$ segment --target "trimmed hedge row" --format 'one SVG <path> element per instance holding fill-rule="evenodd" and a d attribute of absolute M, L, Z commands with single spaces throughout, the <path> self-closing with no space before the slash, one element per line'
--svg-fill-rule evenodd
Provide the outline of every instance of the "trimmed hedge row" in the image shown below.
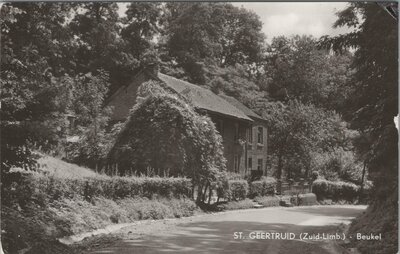
<path fill-rule="evenodd" d="M 271 177 L 263 177 L 257 181 L 251 182 L 249 187 L 248 181 L 244 180 L 232 179 L 227 181 L 227 189 L 223 196 L 230 200 L 237 201 L 246 199 L 246 197 L 255 198 L 253 197 L 261 196 L 259 197 L 270 195 L 274 195 L 275 193 L 276 180 Z"/>
<path fill-rule="evenodd" d="M 276 196 L 267 196 L 263 197 L 257 196 L 255 199 L 256 202 L 264 206 L 265 207 L 272 207 L 279 206 L 280 204 L 280 199 Z"/>
<path fill-rule="evenodd" d="M 274 195 L 275 193 L 276 180 L 274 178 L 270 177 L 262 177 L 260 180 L 256 181 L 250 183 L 250 192 L 249 196 L 252 198 L 259 196 Z"/>
<path fill-rule="evenodd" d="M 248 209 L 250 209 L 254 207 L 254 204 L 252 200 L 248 199 L 244 199 L 244 200 L 228 202 L 223 204 L 218 205 L 219 210 L 223 211 L 228 210 Z"/>
<path fill-rule="evenodd" d="M 347 182 L 339 181 L 334 182 L 322 179 L 318 179 L 312 183 L 312 192 L 316 194 L 318 200 L 331 199 L 335 201 L 344 200 L 352 202 L 358 198 L 359 194 L 360 187 L 352 183 Z"/>
<path fill-rule="evenodd" d="M 138 177 L 113 177 L 100 175 L 93 177 L 87 177 L 80 179 L 68 179 L 45 175 L 33 172 L 16 172 L 3 175 L 2 184 L 3 201 L 7 201 L 18 200 L 22 202 L 32 199 L 41 199 L 40 195 L 46 195 L 49 200 L 57 200 L 61 198 L 72 198 L 76 196 L 80 196 L 89 201 L 94 197 L 103 197 L 115 200 L 130 197 L 135 198 L 140 197 L 142 198 L 165 197 L 169 198 L 174 197 L 178 198 L 182 196 L 190 197 L 192 184 L 190 179 L 184 178 Z"/>

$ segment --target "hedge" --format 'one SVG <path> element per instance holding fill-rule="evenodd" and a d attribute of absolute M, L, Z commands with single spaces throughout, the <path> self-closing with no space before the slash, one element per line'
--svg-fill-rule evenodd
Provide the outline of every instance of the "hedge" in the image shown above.
<path fill-rule="evenodd" d="M 223 211 L 226 210 L 232 210 L 245 209 L 249 209 L 254 208 L 254 203 L 252 200 L 248 199 L 244 199 L 244 200 L 228 202 L 223 204 L 218 205 L 219 210 Z"/>
<path fill-rule="evenodd" d="M 32 199 L 37 201 L 50 199 L 51 200 L 57 200 L 61 198 L 72 198 L 76 196 L 80 196 L 89 201 L 94 197 L 105 197 L 113 200 L 132 197 L 133 198 L 174 197 L 178 198 L 182 196 L 190 197 L 192 184 L 190 179 L 183 178 L 140 177 L 113 177 L 101 175 L 93 177 L 85 177 L 81 179 L 68 179 L 45 175 L 33 172 L 15 172 L 3 175 L 2 188 L 3 202 L 19 200 L 18 202 L 25 203 Z M 46 199 L 43 195 L 47 195 Z"/>
<path fill-rule="evenodd" d="M 359 194 L 360 187 L 352 183 L 340 181 L 335 181 L 335 182 L 322 179 L 318 179 L 312 183 L 312 192 L 316 194 L 318 200 L 322 200 L 327 198 L 335 201 L 344 200 L 352 202 L 358 198 Z"/>
<path fill-rule="evenodd" d="M 263 197 L 257 196 L 255 199 L 256 202 L 264 206 L 265 207 L 272 207 L 279 206 L 280 204 L 280 199 L 276 196 L 267 196 Z"/>
<path fill-rule="evenodd" d="M 260 180 L 251 182 L 250 185 L 250 197 L 253 198 L 257 196 L 275 195 L 276 180 L 274 178 L 270 177 L 262 177 Z"/>
<path fill-rule="evenodd" d="M 297 205 L 301 206 L 316 205 L 317 203 L 317 198 L 315 194 L 313 193 L 308 193 L 306 194 L 302 194 L 298 195 L 298 201 Z"/>
<path fill-rule="evenodd" d="M 248 191 L 248 184 L 246 180 L 230 180 L 228 181 L 229 191 L 229 200 L 235 200 L 233 201 L 243 200 L 247 197 Z"/>

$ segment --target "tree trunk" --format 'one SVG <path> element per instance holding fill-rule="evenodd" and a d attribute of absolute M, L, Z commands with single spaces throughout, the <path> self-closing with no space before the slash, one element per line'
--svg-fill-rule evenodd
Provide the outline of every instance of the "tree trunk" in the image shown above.
<path fill-rule="evenodd" d="M 366 168 L 367 160 L 364 160 L 363 167 L 362 175 L 361 184 L 359 196 L 359 202 L 363 201 L 362 200 L 363 191 L 364 187 L 364 181 L 366 170 Z"/>
<path fill-rule="evenodd" d="M 282 172 L 282 154 L 280 153 L 278 157 L 278 164 L 277 175 L 277 179 L 280 180 L 281 180 Z"/>
<path fill-rule="evenodd" d="M 201 183 L 201 181 L 198 186 L 196 201 L 198 203 L 200 203 L 201 202 L 202 192 L 203 187 Z"/>
<path fill-rule="evenodd" d="M 191 196 L 194 201 L 194 196 L 195 186 L 194 182 L 192 182 L 192 187 Z"/>
<path fill-rule="evenodd" d="M 209 183 L 207 182 L 205 186 L 205 187 L 202 198 L 202 202 L 204 203 L 206 198 L 207 189 L 209 188 Z"/>
<path fill-rule="evenodd" d="M 209 190 L 208 203 L 210 205 L 212 194 L 212 189 L 210 185 Z"/>

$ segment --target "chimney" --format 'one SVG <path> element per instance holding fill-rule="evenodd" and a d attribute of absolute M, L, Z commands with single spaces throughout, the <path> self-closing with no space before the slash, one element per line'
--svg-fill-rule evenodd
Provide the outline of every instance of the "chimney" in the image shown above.
<path fill-rule="evenodd" d="M 158 77 L 159 69 L 159 64 L 155 62 L 147 64 L 145 68 L 147 72 L 156 77 Z"/>

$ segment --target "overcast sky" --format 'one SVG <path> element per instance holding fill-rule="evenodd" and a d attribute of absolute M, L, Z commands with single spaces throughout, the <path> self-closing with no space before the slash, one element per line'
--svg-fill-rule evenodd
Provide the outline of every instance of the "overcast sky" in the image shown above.
<path fill-rule="evenodd" d="M 341 2 L 307 2 L 303 3 L 291 2 L 286 2 L 282 3 L 278 2 L 270 2 L 264 3 L 258 2 L 248 3 L 234 3 L 238 8 L 242 6 L 253 11 L 259 15 L 263 24 L 263 31 L 266 35 L 268 40 L 275 36 L 284 35 L 288 36 L 296 34 L 302 35 L 304 34 L 319 37 L 326 34 L 335 35 L 349 31 L 345 28 L 332 29 L 332 26 L 337 18 L 335 14 L 336 12 L 346 8 L 347 3 Z"/>
<path fill-rule="evenodd" d="M 288 36 L 296 34 L 303 35 L 312 35 L 318 38 L 319 37 L 326 34 L 331 35 L 335 35 L 349 31 L 345 28 L 332 29 L 332 26 L 337 18 L 335 13 L 345 8 L 348 3 L 340 2 L 307 2 L 303 3 L 291 2 L 252 2 L 247 2 L 245 3 L 233 3 L 233 5 L 251 10 L 258 14 L 263 24 L 263 31 L 267 37 L 267 41 L 270 41 L 274 36 L 284 35 Z M 123 13 L 126 9 L 125 5 L 128 3 L 120 4 L 121 9 L 119 13 Z"/>

